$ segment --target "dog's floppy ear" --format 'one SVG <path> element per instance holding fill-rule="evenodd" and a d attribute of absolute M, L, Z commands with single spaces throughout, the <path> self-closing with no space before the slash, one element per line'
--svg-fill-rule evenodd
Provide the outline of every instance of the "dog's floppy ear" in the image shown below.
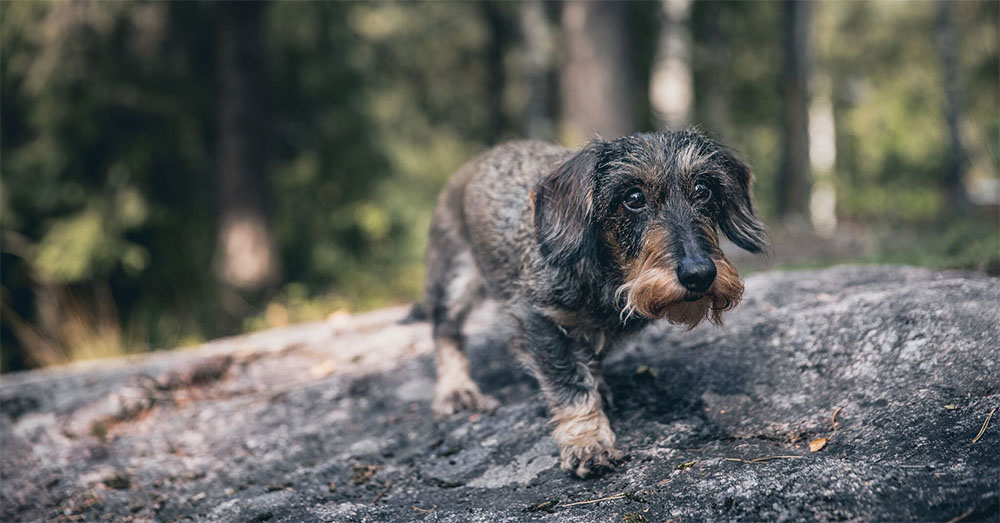
<path fill-rule="evenodd" d="M 593 193 L 594 176 L 601 148 L 601 142 L 594 142 L 560 164 L 534 188 L 534 213 L 535 229 L 541 253 L 547 262 L 556 266 L 569 266 L 580 260 L 594 241 L 592 219 L 594 210 Z"/>
<path fill-rule="evenodd" d="M 730 150 L 724 148 L 721 152 L 723 167 L 727 179 L 724 210 L 720 222 L 720 227 L 723 233 L 736 245 L 750 252 L 761 253 L 768 248 L 767 234 L 763 225 L 756 217 L 752 201 L 752 191 L 751 187 L 754 177 L 749 167 L 737 158 Z"/>

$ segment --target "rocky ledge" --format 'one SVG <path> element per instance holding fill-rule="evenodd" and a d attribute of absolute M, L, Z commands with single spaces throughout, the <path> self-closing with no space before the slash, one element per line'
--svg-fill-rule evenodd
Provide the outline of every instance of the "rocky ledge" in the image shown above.
<path fill-rule="evenodd" d="M 609 416 L 628 457 L 616 471 L 584 481 L 560 471 L 535 383 L 512 363 L 498 330 L 488 328 L 488 306 L 472 332 L 474 377 L 504 405 L 495 412 L 435 421 L 429 411 L 433 372 L 428 325 L 396 323 L 407 311 L 402 307 L 218 341 L 198 348 L 3 376 L 0 380 L 1 520 L 410 521 L 464 521 L 915 520 L 996 521 L 1000 515 L 1000 413 L 982 430 L 988 415 L 1000 405 L 1000 287 L 996 278 L 967 273 L 945 273 L 902 267 L 841 267 L 819 271 L 761 273 L 748 278 L 745 302 L 722 329 L 705 326 L 688 332 L 662 324 L 610 357 L 605 372 L 619 405 Z"/>

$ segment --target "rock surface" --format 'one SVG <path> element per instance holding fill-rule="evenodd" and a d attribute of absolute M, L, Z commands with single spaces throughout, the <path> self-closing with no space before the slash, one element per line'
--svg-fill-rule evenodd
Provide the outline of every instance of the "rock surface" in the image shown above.
<path fill-rule="evenodd" d="M 580 481 L 559 470 L 542 403 L 532 380 L 512 364 L 497 330 L 480 320 L 471 350 L 475 378 L 505 405 L 492 414 L 464 415 L 436 423 L 429 411 L 433 374 L 428 324 L 397 325 L 406 310 L 398 308 L 223 340 L 199 348 L 4 376 L 0 380 L 1 520 L 62 519 L 256 521 L 464 521 L 927 520 L 997 521 L 1000 516 L 1000 413 L 973 444 L 989 412 L 1000 405 L 1000 286 L 995 278 L 965 273 L 944 273 L 901 267 L 841 267 L 820 271 L 757 274 L 747 280 L 746 300 L 721 329 L 704 326 L 688 332 L 665 325 L 653 328 L 608 358 L 605 372 L 619 405 L 609 416 L 628 458 L 615 472 Z M 810 453 L 810 442 L 827 437 L 825 448 Z"/>

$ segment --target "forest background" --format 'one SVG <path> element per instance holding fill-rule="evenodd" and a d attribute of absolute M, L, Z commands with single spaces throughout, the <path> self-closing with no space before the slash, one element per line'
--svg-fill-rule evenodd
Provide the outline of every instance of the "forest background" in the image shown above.
<path fill-rule="evenodd" d="M 535 138 L 577 146 L 592 138 L 695 125 L 739 150 L 757 172 L 757 204 L 775 242 L 770 261 L 744 260 L 749 269 L 815 267 L 845 262 L 900 263 L 998 273 L 1000 265 L 998 154 L 1000 150 L 1000 4 L 991 1 L 627 2 L 133 2 L 111 2 L 1 2 L 0 18 L 0 370 L 11 371 L 84 359 L 192 345 L 206 339 L 420 299 L 424 242 L 435 195 L 453 169 L 494 143 L 516 138 Z"/>

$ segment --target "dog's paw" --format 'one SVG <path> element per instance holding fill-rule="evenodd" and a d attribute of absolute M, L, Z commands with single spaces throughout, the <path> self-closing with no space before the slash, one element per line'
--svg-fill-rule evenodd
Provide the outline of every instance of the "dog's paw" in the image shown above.
<path fill-rule="evenodd" d="M 558 422 L 553 435 L 560 449 L 561 468 L 574 473 L 582 478 L 594 472 L 613 469 L 618 461 L 622 459 L 623 453 L 615 448 L 615 436 L 603 412 L 596 410 L 584 414 L 562 419 Z"/>
<path fill-rule="evenodd" d="M 482 393 L 474 385 L 470 387 L 464 387 L 447 390 L 436 390 L 432 407 L 435 415 L 440 418 L 448 416 L 464 410 L 470 410 L 491 412 L 499 408 L 499 402 L 490 396 Z"/>
<path fill-rule="evenodd" d="M 560 447 L 561 469 L 575 473 L 579 478 L 584 478 L 592 474 L 614 469 L 617 463 L 623 458 L 624 454 L 613 445 L 606 442 L 595 442 L 587 445 Z"/>

